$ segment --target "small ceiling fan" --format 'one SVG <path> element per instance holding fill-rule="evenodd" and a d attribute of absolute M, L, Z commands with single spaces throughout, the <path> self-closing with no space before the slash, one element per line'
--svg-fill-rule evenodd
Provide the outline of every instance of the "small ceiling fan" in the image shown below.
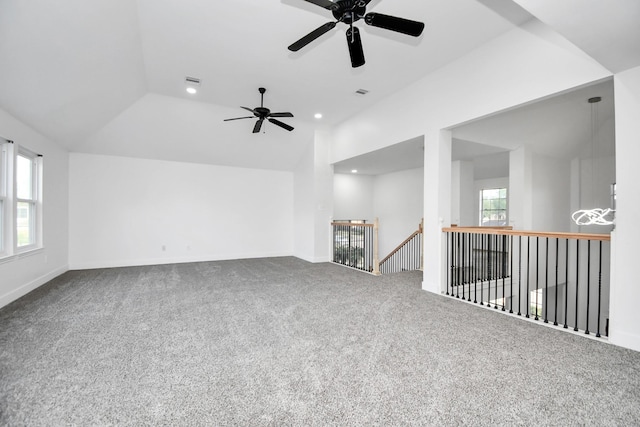
<path fill-rule="evenodd" d="M 366 13 L 366 7 L 371 0 L 338 0 L 334 2 L 329 0 L 304 0 L 331 11 L 336 21 L 327 23 L 317 28 L 288 47 L 292 51 L 296 52 L 332 29 L 340 22 L 350 25 L 346 33 L 352 67 L 355 68 L 364 65 L 365 61 L 361 38 L 358 28 L 353 26 L 354 22 L 364 18 L 366 24 L 416 37 L 420 36 L 424 29 L 424 23 L 388 15 L 376 13 Z"/>
<path fill-rule="evenodd" d="M 274 124 L 288 131 L 293 131 L 293 127 L 280 121 L 275 119 L 274 117 L 282 118 L 283 117 L 294 117 L 292 113 L 288 112 L 284 112 L 272 113 L 269 109 L 264 107 L 263 104 L 264 93 L 266 92 L 266 88 L 258 88 L 261 95 L 261 102 L 260 106 L 253 109 L 241 106 L 240 107 L 253 113 L 253 116 L 249 116 L 227 119 L 223 121 L 229 121 L 243 119 L 247 119 L 257 117 L 258 119 L 253 128 L 253 133 L 257 133 L 260 132 L 261 126 L 265 119 Z"/>

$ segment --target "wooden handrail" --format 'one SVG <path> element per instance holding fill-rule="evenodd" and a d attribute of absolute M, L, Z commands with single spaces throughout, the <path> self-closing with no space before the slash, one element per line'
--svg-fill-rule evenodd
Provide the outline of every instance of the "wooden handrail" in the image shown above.
<path fill-rule="evenodd" d="M 383 259 L 381 260 L 379 264 L 382 264 L 390 258 L 401 249 L 406 244 L 417 235 L 422 233 L 422 229 L 419 229 L 412 233 L 412 234 L 393 250 Z"/>
<path fill-rule="evenodd" d="M 611 237 L 609 234 L 572 233 L 564 232 L 542 232 L 519 230 L 515 230 L 505 229 L 501 227 L 457 227 L 447 227 L 442 229 L 443 232 L 456 232 L 461 233 L 484 234 L 518 236 L 543 237 L 565 239 L 591 240 L 602 241 L 610 241 Z"/>
<path fill-rule="evenodd" d="M 331 222 L 331 226 L 341 226 L 360 227 L 374 227 L 375 225 L 376 224 L 370 223 L 358 223 L 338 222 Z"/>

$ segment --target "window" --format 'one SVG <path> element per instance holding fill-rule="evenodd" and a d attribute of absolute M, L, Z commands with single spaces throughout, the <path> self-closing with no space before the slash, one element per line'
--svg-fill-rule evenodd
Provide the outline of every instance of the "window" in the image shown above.
<path fill-rule="evenodd" d="M 37 233 L 36 219 L 38 211 L 37 206 L 38 199 L 37 195 L 38 187 L 38 165 L 37 156 L 21 150 L 16 157 L 16 171 L 15 175 L 16 185 L 16 244 L 18 248 L 22 248 L 35 245 Z"/>
<path fill-rule="evenodd" d="M 479 224 L 482 226 L 507 226 L 507 188 L 498 188 L 496 189 L 484 189 L 480 191 L 480 213 Z"/>
<path fill-rule="evenodd" d="M 0 138 L 0 257 L 6 257 L 35 249 L 42 246 L 41 181 L 42 157 L 10 141 Z"/>
<path fill-rule="evenodd" d="M 7 227 L 8 215 L 6 211 L 9 203 L 8 200 L 8 189 L 9 167 L 9 143 L 1 138 L 0 140 L 0 256 L 6 255 L 8 246 L 7 237 Z"/>

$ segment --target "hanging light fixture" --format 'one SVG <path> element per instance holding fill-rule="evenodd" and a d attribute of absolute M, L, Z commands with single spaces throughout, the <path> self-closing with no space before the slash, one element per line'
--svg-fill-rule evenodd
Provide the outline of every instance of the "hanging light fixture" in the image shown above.
<path fill-rule="evenodd" d="M 615 210 L 611 208 L 594 208 L 590 209 L 584 209 L 575 211 L 572 215 L 573 220 L 578 226 L 595 225 L 610 225 L 614 224 L 614 216 Z M 591 126 L 590 130 L 591 138 L 591 184 L 592 202 L 595 206 L 595 198 L 593 197 L 595 185 L 595 177 L 594 156 L 596 140 L 596 129 L 598 121 L 598 111 L 597 104 L 603 99 L 600 97 L 593 97 L 588 99 L 591 109 L 590 122 Z"/>

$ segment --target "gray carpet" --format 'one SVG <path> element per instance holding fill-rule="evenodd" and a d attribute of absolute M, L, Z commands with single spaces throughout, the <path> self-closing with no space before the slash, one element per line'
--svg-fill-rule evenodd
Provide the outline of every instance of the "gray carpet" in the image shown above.
<path fill-rule="evenodd" d="M 0 310 L 0 424 L 13 426 L 102 425 L 328 426 L 333 425 L 595 425 L 640 426 L 640 353 L 547 328 L 420 290 L 421 273 L 413 272 L 377 277 L 329 264 L 311 264 L 293 257 L 68 272 Z"/>

